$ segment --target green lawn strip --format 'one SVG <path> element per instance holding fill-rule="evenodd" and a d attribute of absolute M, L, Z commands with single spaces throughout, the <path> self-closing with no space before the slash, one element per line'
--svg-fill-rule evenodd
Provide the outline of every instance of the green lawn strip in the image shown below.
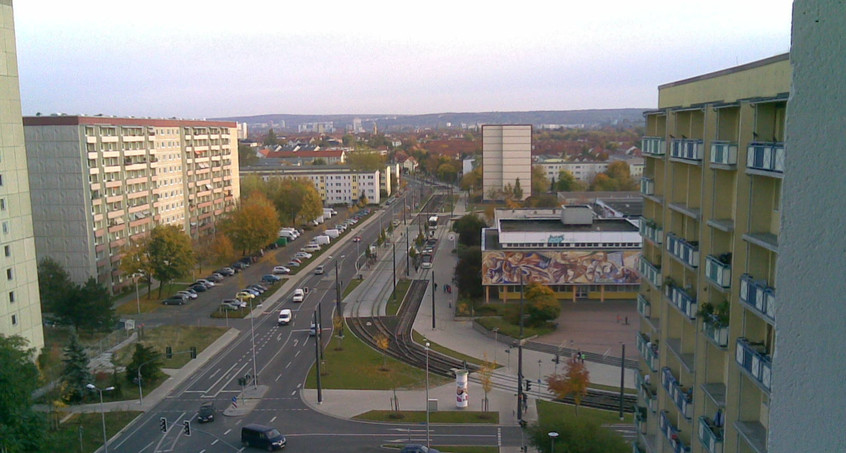
<path fill-rule="evenodd" d="M 461 360 L 466 360 L 468 363 L 481 366 L 485 363 L 484 359 L 477 358 L 452 350 L 429 340 L 431 349 L 442 354 Z M 415 330 L 412 333 L 412 339 L 419 344 L 424 344 L 426 340 L 424 335 Z M 492 361 L 494 359 L 490 358 L 488 359 Z"/>
<path fill-rule="evenodd" d="M 356 279 L 358 278 L 351 280 L 347 285 L 342 294 L 342 299 L 345 298 L 356 288 L 365 280 L 361 279 Z"/>
<path fill-rule="evenodd" d="M 388 357 L 370 347 L 350 333 L 348 328 L 345 328 L 345 338 L 341 341 L 335 336 L 324 350 L 324 360 L 321 364 L 321 387 L 328 389 L 358 389 L 367 390 L 412 389 L 425 387 L 425 371 Z M 306 388 L 316 389 L 316 370 L 313 366 L 306 380 Z M 453 380 L 430 374 L 430 387 L 442 385 Z"/>
<path fill-rule="evenodd" d="M 65 365 L 62 360 L 64 356 L 63 348 L 67 345 L 73 328 L 69 326 L 53 326 L 43 328 L 45 343 L 42 353 L 39 357 L 39 367 L 42 379 L 41 384 L 45 384 L 59 378 Z M 84 346 L 97 349 L 101 340 L 114 332 L 96 332 L 81 331 L 78 333 L 80 342 Z"/>
<path fill-rule="evenodd" d="M 499 413 L 494 411 L 485 412 L 475 411 L 437 411 L 429 413 L 430 423 L 448 423 L 452 424 L 467 423 L 472 423 L 499 424 Z M 359 420 L 382 421 L 396 423 L 412 423 L 417 424 L 425 422 L 426 418 L 426 411 L 402 411 L 380 410 L 373 410 L 358 415 L 352 418 Z"/>
<path fill-rule="evenodd" d="M 541 400 L 537 400 L 538 423 L 542 425 L 568 424 L 579 420 L 603 425 L 606 424 L 633 423 L 633 416 L 629 413 L 625 413 L 623 422 L 619 419 L 618 411 L 611 411 L 582 407 L 578 407 L 578 413 L 576 413 L 576 406 L 562 403 Z"/>
<path fill-rule="evenodd" d="M 185 290 L 189 287 L 189 282 L 182 281 L 178 282 L 172 282 L 167 284 L 162 287 L 160 296 L 158 288 L 152 288 L 147 295 L 147 284 L 139 282 L 139 296 L 137 302 L 133 294 L 132 300 L 128 300 L 124 303 L 115 307 L 115 313 L 119 315 L 126 315 L 137 314 L 139 305 L 142 313 L 147 313 L 152 312 L 162 307 L 161 301 L 171 296 L 175 295 L 177 291 Z"/>
<path fill-rule="evenodd" d="M 165 325 L 153 328 L 144 328 L 140 341 L 146 345 L 150 345 L 163 354 L 167 346 L 171 347 L 174 352 L 173 359 L 163 359 L 163 368 L 180 368 L 191 360 L 190 356 L 187 352 L 192 346 L 197 348 L 198 354 L 215 341 L 229 329 L 222 327 L 207 326 L 209 327 L 192 326 Z M 134 343 L 116 351 L 112 359 L 114 363 L 124 366 L 130 362 L 135 349 Z"/>
<path fill-rule="evenodd" d="M 388 316 L 392 316 L 396 315 L 411 285 L 412 281 L 405 279 L 399 279 L 396 286 L 396 299 L 393 298 L 393 292 L 387 303 L 386 309 L 386 313 Z"/>
<path fill-rule="evenodd" d="M 498 447 L 494 446 L 466 446 L 432 445 L 432 448 L 436 449 L 442 453 L 497 453 L 500 451 Z M 388 449 L 394 449 L 398 450 L 404 447 L 404 444 L 384 444 L 380 447 Z"/>
<path fill-rule="evenodd" d="M 75 452 L 79 451 L 92 452 L 103 446 L 103 431 L 101 413 L 87 413 L 85 414 L 74 414 L 70 418 L 60 425 L 58 429 L 49 433 L 51 451 L 58 451 Z M 124 411 L 122 412 L 109 412 L 106 416 L 106 427 L 107 437 L 110 438 L 136 418 L 143 413 L 138 411 Z M 80 434 L 83 439 L 80 441 Z"/>
<path fill-rule="evenodd" d="M 211 318 L 220 319 L 228 319 L 243 318 L 247 316 L 250 312 L 249 307 L 244 308 L 240 308 L 236 310 L 231 310 L 220 307 L 217 310 L 213 311 L 210 315 Z"/>

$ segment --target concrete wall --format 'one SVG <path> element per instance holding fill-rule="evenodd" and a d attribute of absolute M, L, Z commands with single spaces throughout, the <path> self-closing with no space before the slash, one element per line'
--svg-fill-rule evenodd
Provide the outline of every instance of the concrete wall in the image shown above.
<path fill-rule="evenodd" d="M 522 201 L 531 195 L 531 167 L 532 127 L 528 125 L 484 125 L 482 129 L 483 153 L 483 199 L 501 199 L 501 197 L 489 197 L 495 192 L 501 192 L 504 187 L 509 184 L 513 187 L 518 179 L 523 192 Z"/>
<path fill-rule="evenodd" d="M 846 208 L 842 197 L 846 188 L 846 144 L 843 137 L 846 130 L 846 87 L 843 70 L 846 52 L 843 42 L 843 32 L 846 28 L 846 5 L 841 1 L 799 1 L 794 3 L 791 61 L 793 68 L 793 81 L 787 115 L 786 155 L 779 260 L 776 280 L 790 283 L 779 286 L 777 313 L 778 327 L 773 364 L 773 395 L 771 403 L 768 453 L 846 451 L 842 422 L 846 415 L 846 394 L 843 381 L 846 367 L 840 353 L 846 343 L 846 282 L 841 274 L 846 267 L 846 236 L 843 232 Z"/>

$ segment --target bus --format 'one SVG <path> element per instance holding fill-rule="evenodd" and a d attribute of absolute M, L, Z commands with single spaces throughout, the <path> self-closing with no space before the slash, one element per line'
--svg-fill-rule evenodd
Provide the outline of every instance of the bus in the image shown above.
<path fill-rule="evenodd" d="M 431 253 L 425 253 L 422 255 L 421 262 L 421 267 L 424 269 L 431 269 L 432 267 L 432 259 L 433 257 Z"/>

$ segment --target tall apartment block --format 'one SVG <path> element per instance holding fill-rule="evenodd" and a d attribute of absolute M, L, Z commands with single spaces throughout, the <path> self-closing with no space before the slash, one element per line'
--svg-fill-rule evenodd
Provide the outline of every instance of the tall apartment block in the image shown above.
<path fill-rule="evenodd" d="M 792 282 L 776 279 L 781 250 L 781 218 L 785 161 L 785 123 L 792 71 L 787 53 L 752 63 L 659 86 L 659 109 L 646 113 L 646 133 L 641 146 L 646 163 L 640 189 L 645 200 L 640 228 L 644 241 L 639 266 L 643 284 L 636 300 L 641 319 L 637 342 L 640 356 L 636 452 L 766 453 L 774 386 L 774 349 L 779 327 L 777 288 Z"/>
<path fill-rule="evenodd" d="M 39 349 L 44 345 L 37 274 L 37 265 L 33 232 L 33 219 L 30 200 L 26 154 L 24 146 L 20 93 L 18 78 L 13 7 L 11 0 L 0 0 L 0 31 L 4 37 L 4 43 L 0 48 L 0 244 L 3 275 L 0 279 L 0 334 L 7 336 L 18 335 L 28 340 L 28 347 Z"/>
<path fill-rule="evenodd" d="M 157 224 L 180 225 L 196 241 L 213 234 L 215 219 L 234 206 L 240 195 L 236 123 L 228 122 L 76 116 L 27 117 L 23 119 L 27 151 L 37 254 L 39 259 L 50 256 L 64 266 L 74 281 L 83 281 L 92 276 L 115 292 L 132 282 L 131 276 L 122 275 L 119 269 L 120 259 L 129 241 L 142 238 Z"/>
<path fill-rule="evenodd" d="M 483 181 L 483 199 L 488 200 L 503 200 L 503 188 L 509 185 L 514 188 L 518 180 L 523 193 L 520 200 L 524 200 L 531 195 L 531 173 L 532 125 L 482 125 Z"/>

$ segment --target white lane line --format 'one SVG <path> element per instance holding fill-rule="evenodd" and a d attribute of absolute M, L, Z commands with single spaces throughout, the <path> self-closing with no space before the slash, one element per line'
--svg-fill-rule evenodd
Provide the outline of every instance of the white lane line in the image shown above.
<path fill-rule="evenodd" d="M 219 439 L 215 439 L 211 444 L 212 446 L 219 442 Z"/>
<path fill-rule="evenodd" d="M 270 423 L 276 422 L 275 421 L 277 418 L 277 416 L 275 416 L 271 418 Z"/>
<path fill-rule="evenodd" d="M 227 429 L 223 434 L 223 435 L 227 435 L 232 431 L 231 429 Z"/>

